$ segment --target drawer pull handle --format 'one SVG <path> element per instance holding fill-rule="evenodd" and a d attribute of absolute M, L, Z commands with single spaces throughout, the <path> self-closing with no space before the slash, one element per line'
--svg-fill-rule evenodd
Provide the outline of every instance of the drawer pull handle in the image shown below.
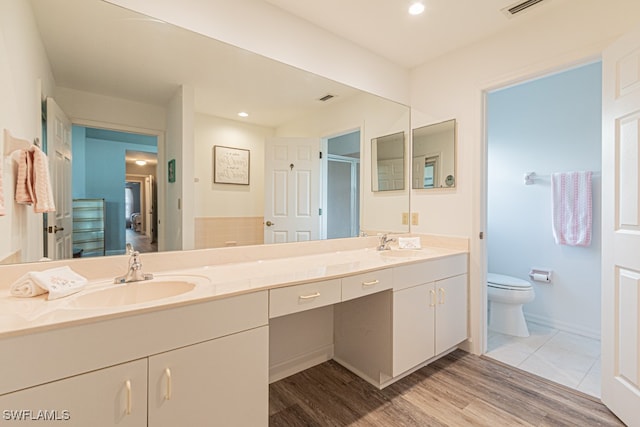
<path fill-rule="evenodd" d="M 362 282 L 362 286 L 365 287 L 373 286 L 380 283 L 379 280 L 375 279 L 375 280 L 364 282 Z"/>
<path fill-rule="evenodd" d="M 308 295 L 299 296 L 299 299 L 303 300 L 312 299 L 319 297 L 321 295 L 320 292 L 318 292 Z"/>
<path fill-rule="evenodd" d="M 431 299 L 429 306 L 431 307 L 435 307 L 436 305 L 436 294 L 435 290 L 432 289 L 428 292 L 430 292 L 430 301 Z"/>
<path fill-rule="evenodd" d="M 167 382 L 166 383 L 166 387 L 165 400 L 170 400 L 172 395 L 172 380 L 170 367 L 165 369 L 165 374 Z"/>
<path fill-rule="evenodd" d="M 126 415 L 130 415 L 132 411 L 132 391 L 131 382 L 130 380 L 126 380 L 125 385 L 127 394 L 126 405 L 125 413 Z"/>
<path fill-rule="evenodd" d="M 439 304 L 444 304 L 445 302 L 445 296 L 446 294 L 444 288 L 439 288 L 440 295 L 440 299 Z"/>

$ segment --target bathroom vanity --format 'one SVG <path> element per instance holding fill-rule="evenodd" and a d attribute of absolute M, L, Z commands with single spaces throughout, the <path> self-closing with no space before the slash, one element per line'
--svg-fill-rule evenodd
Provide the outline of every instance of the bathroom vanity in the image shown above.
<path fill-rule="evenodd" d="M 78 303 L 80 296 L 110 287 L 103 281 L 76 295 L 59 300 L 0 298 L 0 342 L 4 359 L 0 367 L 0 405 L 4 422 L 25 425 L 19 418 L 70 419 L 70 425 L 147 425 L 151 426 L 202 425 L 268 425 L 268 383 L 332 358 L 380 389 L 450 351 L 467 338 L 468 255 L 465 242 L 444 247 L 429 247 L 416 251 L 377 251 L 371 247 L 334 250 L 336 242 L 314 244 L 332 250 L 293 257 L 245 260 L 172 271 L 171 275 L 197 279 L 194 289 L 178 295 L 122 306 L 106 305 L 91 307 Z M 318 312 L 332 316 L 330 342 L 321 353 L 291 351 L 285 363 L 270 364 L 270 347 L 280 347 L 284 336 L 290 343 L 308 340 L 315 334 L 307 324 Z M 162 280 L 163 272 L 153 280 Z"/>

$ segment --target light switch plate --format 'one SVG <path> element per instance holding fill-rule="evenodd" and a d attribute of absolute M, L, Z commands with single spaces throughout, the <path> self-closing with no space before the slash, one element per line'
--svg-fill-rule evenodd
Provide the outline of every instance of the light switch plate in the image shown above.
<path fill-rule="evenodd" d="M 419 213 L 415 212 L 411 214 L 411 225 L 419 225 Z"/>
<path fill-rule="evenodd" d="M 409 213 L 407 212 L 403 212 L 402 215 L 402 225 L 409 225 Z"/>

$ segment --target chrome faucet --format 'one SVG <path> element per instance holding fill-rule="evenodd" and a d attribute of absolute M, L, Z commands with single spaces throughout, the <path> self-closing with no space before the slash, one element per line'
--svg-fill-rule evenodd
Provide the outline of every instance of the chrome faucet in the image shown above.
<path fill-rule="evenodd" d="M 148 280 L 153 279 L 153 274 L 146 273 L 146 274 L 142 272 L 142 264 L 139 256 L 139 252 L 134 250 L 131 244 L 127 242 L 126 249 L 127 247 L 127 252 L 130 256 L 128 272 L 124 276 L 116 277 L 113 282 L 117 284 L 132 282 Z"/>
<path fill-rule="evenodd" d="M 382 235 L 381 235 L 379 239 L 379 245 L 377 248 L 378 251 L 381 251 L 390 250 L 389 244 L 397 240 L 394 238 L 388 238 L 387 234 L 386 233 Z"/>

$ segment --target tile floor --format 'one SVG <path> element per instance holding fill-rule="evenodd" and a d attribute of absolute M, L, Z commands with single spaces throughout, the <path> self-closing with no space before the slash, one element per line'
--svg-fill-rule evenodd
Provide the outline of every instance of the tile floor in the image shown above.
<path fill-rule="evenodd" d="M 600 398 L 600 341 L 528 322 L 530 336 L 526 338 L 515 337 L 498 333 L 489 330 L 487 356 L 550 380 L 578 390 L 596 397 Z"/>

